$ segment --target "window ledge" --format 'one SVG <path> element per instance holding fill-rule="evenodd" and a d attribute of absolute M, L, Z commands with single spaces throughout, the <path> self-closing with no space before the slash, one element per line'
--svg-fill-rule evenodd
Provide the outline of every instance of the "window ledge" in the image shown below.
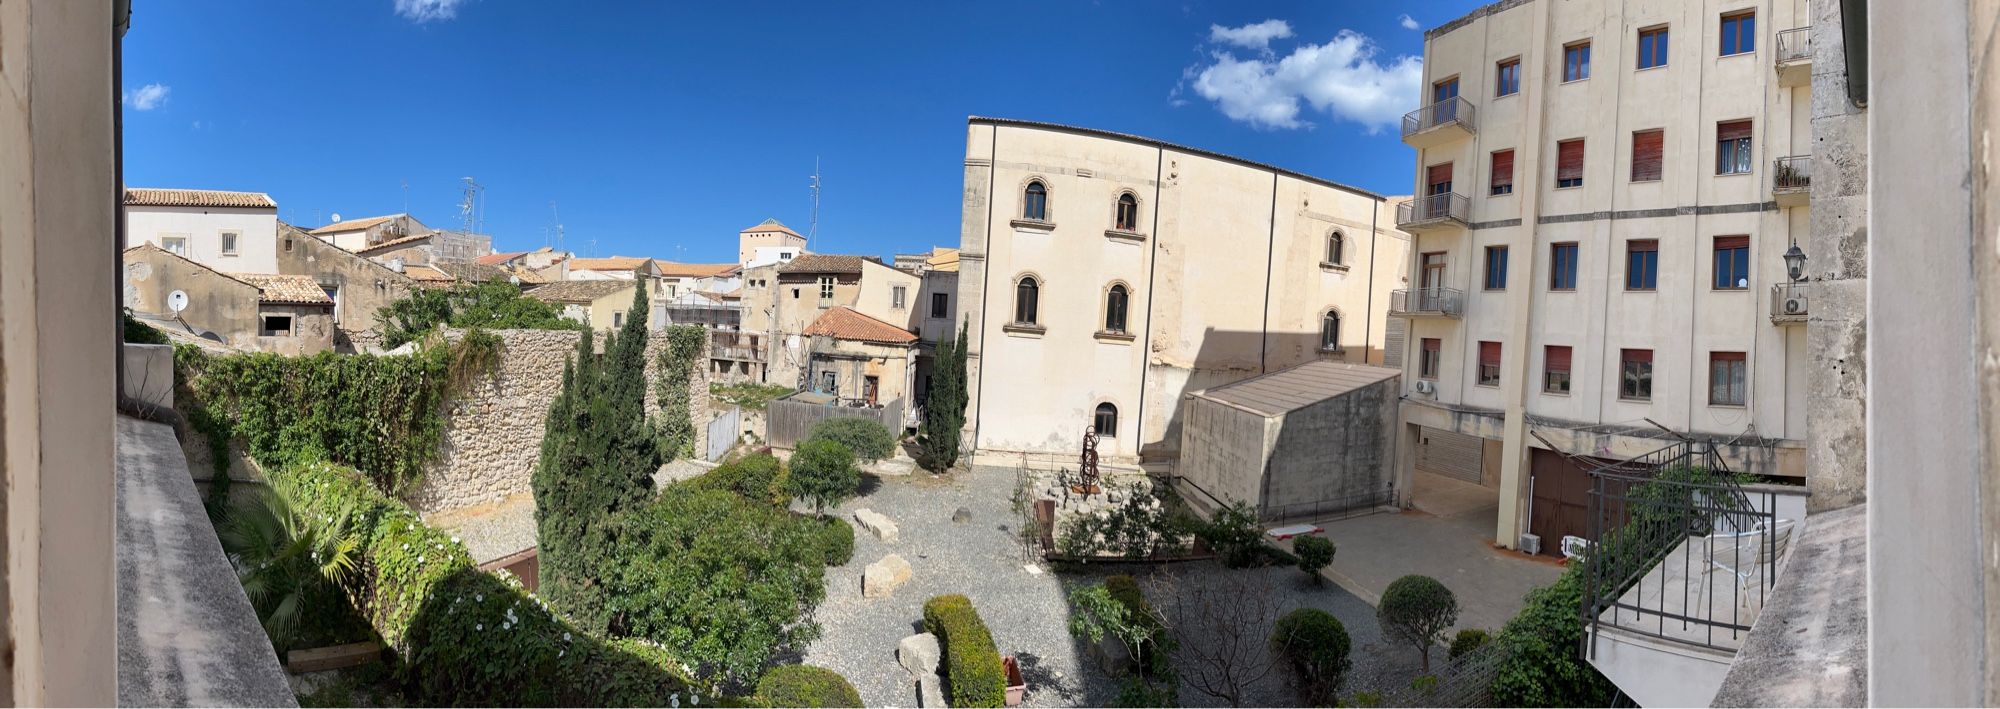
<path fill-rule="evenodd" d="M 1127 332 L 1101 330 L 1094 333 L 1093 335 L 1098 341 L 1117 344 L 1123 344 L 1132 342 L 1137 338 L 1134 334 Z"/>
<path fill-rule="evenodd" d="M 1318 263 L 1321 270 L 1330 272 L 1347 273 L 1350 269 L 1349 265 L 1325 261 Z"/>
<path fill-rule="evenodd" d="M 1051 231 L 1055 228 L 1054 222 L 1026 219 L 1013 219 L 1009 223 L 1013 228 L 1046 232 Z"/>
<path fill-rule="evenodd" d="M 1115 241 L 1123 241 L 1133 243 L 1143 243 L 1147 238 L 1145 234 L 1130 231 L 1126 231 L 1115 229 L 1109 229 L 1104 232 L 1104 236 Z"/>
<path fill-rule="evenodd" d="M 1747 409 L 1747 405 L 1740 404 L 1708 403 L 1709 408 L 1742 410 Z"/>
<path fill-rule="evenodd" d="M 1334 347 L 1330 348 L 1326 347 L 1321 347 L 1316 350 L 1321 354 L 1332 355 L 1345 355 L 1348 351 L 1343 347 Z"/>
<path fill-rule="evenodd" d="M 1007 323 L 1002 326 L 1002 330 L 1007 334 L 1039 338 L 1046 333 L 1047 328 L 1042 325 L 1031 323 Z"/>

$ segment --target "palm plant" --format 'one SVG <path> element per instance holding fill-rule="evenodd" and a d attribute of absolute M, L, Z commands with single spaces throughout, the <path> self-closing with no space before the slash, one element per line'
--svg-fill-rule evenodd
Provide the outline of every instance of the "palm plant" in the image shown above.
<path fill-rule="evenodd" d="M 316 604 L 339 598 L 338 589 L 356 567 L 360 538 L 352 532 L 355 510 L 351 503 L 342 505 L 325 518 L 311 518 L 296 510 L 284 491 L 272 487 L 237 502 L 218 537 L 275 650 L 282 653 L 298 640 L 302 619 Z"/>

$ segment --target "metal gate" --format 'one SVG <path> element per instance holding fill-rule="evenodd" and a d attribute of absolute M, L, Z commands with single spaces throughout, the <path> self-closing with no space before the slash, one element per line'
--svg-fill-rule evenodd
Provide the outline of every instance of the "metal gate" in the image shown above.
<path fill-rule="evenodd" d="M 1479 437 L 1428 427 L 1421 427 L 1419 444 L 1416 449 L 1416 467 L 1421 470 L 1477 484 L 1482 483 L 1484 442 Z"/>
<path fill-rule="evenodd" d="M 712 461 L 720 460 L 733 446 L 740 436 L 740 421 L 741 411 L 740 407 L 731 407 L 729 410 L 719 415 L 707 425 L 706 434 L 707 447 L 705 460 Z"/>

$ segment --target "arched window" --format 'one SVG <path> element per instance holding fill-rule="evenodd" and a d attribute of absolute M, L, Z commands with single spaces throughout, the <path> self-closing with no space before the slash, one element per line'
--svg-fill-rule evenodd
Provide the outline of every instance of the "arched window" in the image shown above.
<path fill-rule="evenodd" d="M 1138 207 L 1136 198 L 1130 192 L 1119 195 L 1115 205 L 1114 216 L 1114 228 L 1121 231 L 1136 232 L 1136 226 L 1138 219 Z"/>
<path fill-rule="evenodd" d="M 1039 179 L 1029 182 L 1024 192 L 1023 203 L 1023 218 L 1028 220 L 1047 221 L 1048 194 L 1045 186 Z"/>
<path fill-rule="evenodd" d="M 1116 438 L 1118 422 L 1118 414 L 1117 409 L 1112 403 L 1100 403 L 1095 409 L 1093 425 L 1099 437 L 1110 438 Z"/>
<path fill-rule="evenodd" d="M 1108 290 L 1106 295 L 1104 327 L 1105 332 L 1124 333 L 1126 329 L 1129 293 L 1125 285 L 1121 284 L 1114 284 Z"/>
<path fill-rule="evenodd" d="M 1032 276 L 1024 276 L 1017 282 L 1017 296 L 1016 309 L 1014 322 L 1024 324 L 1037 324 L 1038 292 L 1039 288 L 1037 280 Z"/>
<path fill-rule="evenodd" d="M 1340 349 L 1340 332 L 1341 318 L 1339 312 L 1330 310 L 1323 315 L 1321 329 L 1321 349 L 1330 351 Z"/>
<path fill-rule="evenodd" d="M 1344 235 L 1338 231 L 1333 231 L 1328 238 L 1326 256 L 1326 261 L 1331 264 L 1343 264 L 1344 250 Z"/>

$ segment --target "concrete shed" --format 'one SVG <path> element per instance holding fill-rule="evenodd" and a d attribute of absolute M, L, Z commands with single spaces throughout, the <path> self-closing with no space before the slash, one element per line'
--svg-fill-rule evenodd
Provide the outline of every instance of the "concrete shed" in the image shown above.
<path fill-rule="evenodd" d="M 1184 395 L 1181 455 L 1176 471 L 1188 500 L 1204 508 L 1241 501 L 1253 505 L 1267 521 L 1318 517 L 1398 502 L 1395 459 L 1400 370 L 1330 361 L 1319 361 Z"/>

